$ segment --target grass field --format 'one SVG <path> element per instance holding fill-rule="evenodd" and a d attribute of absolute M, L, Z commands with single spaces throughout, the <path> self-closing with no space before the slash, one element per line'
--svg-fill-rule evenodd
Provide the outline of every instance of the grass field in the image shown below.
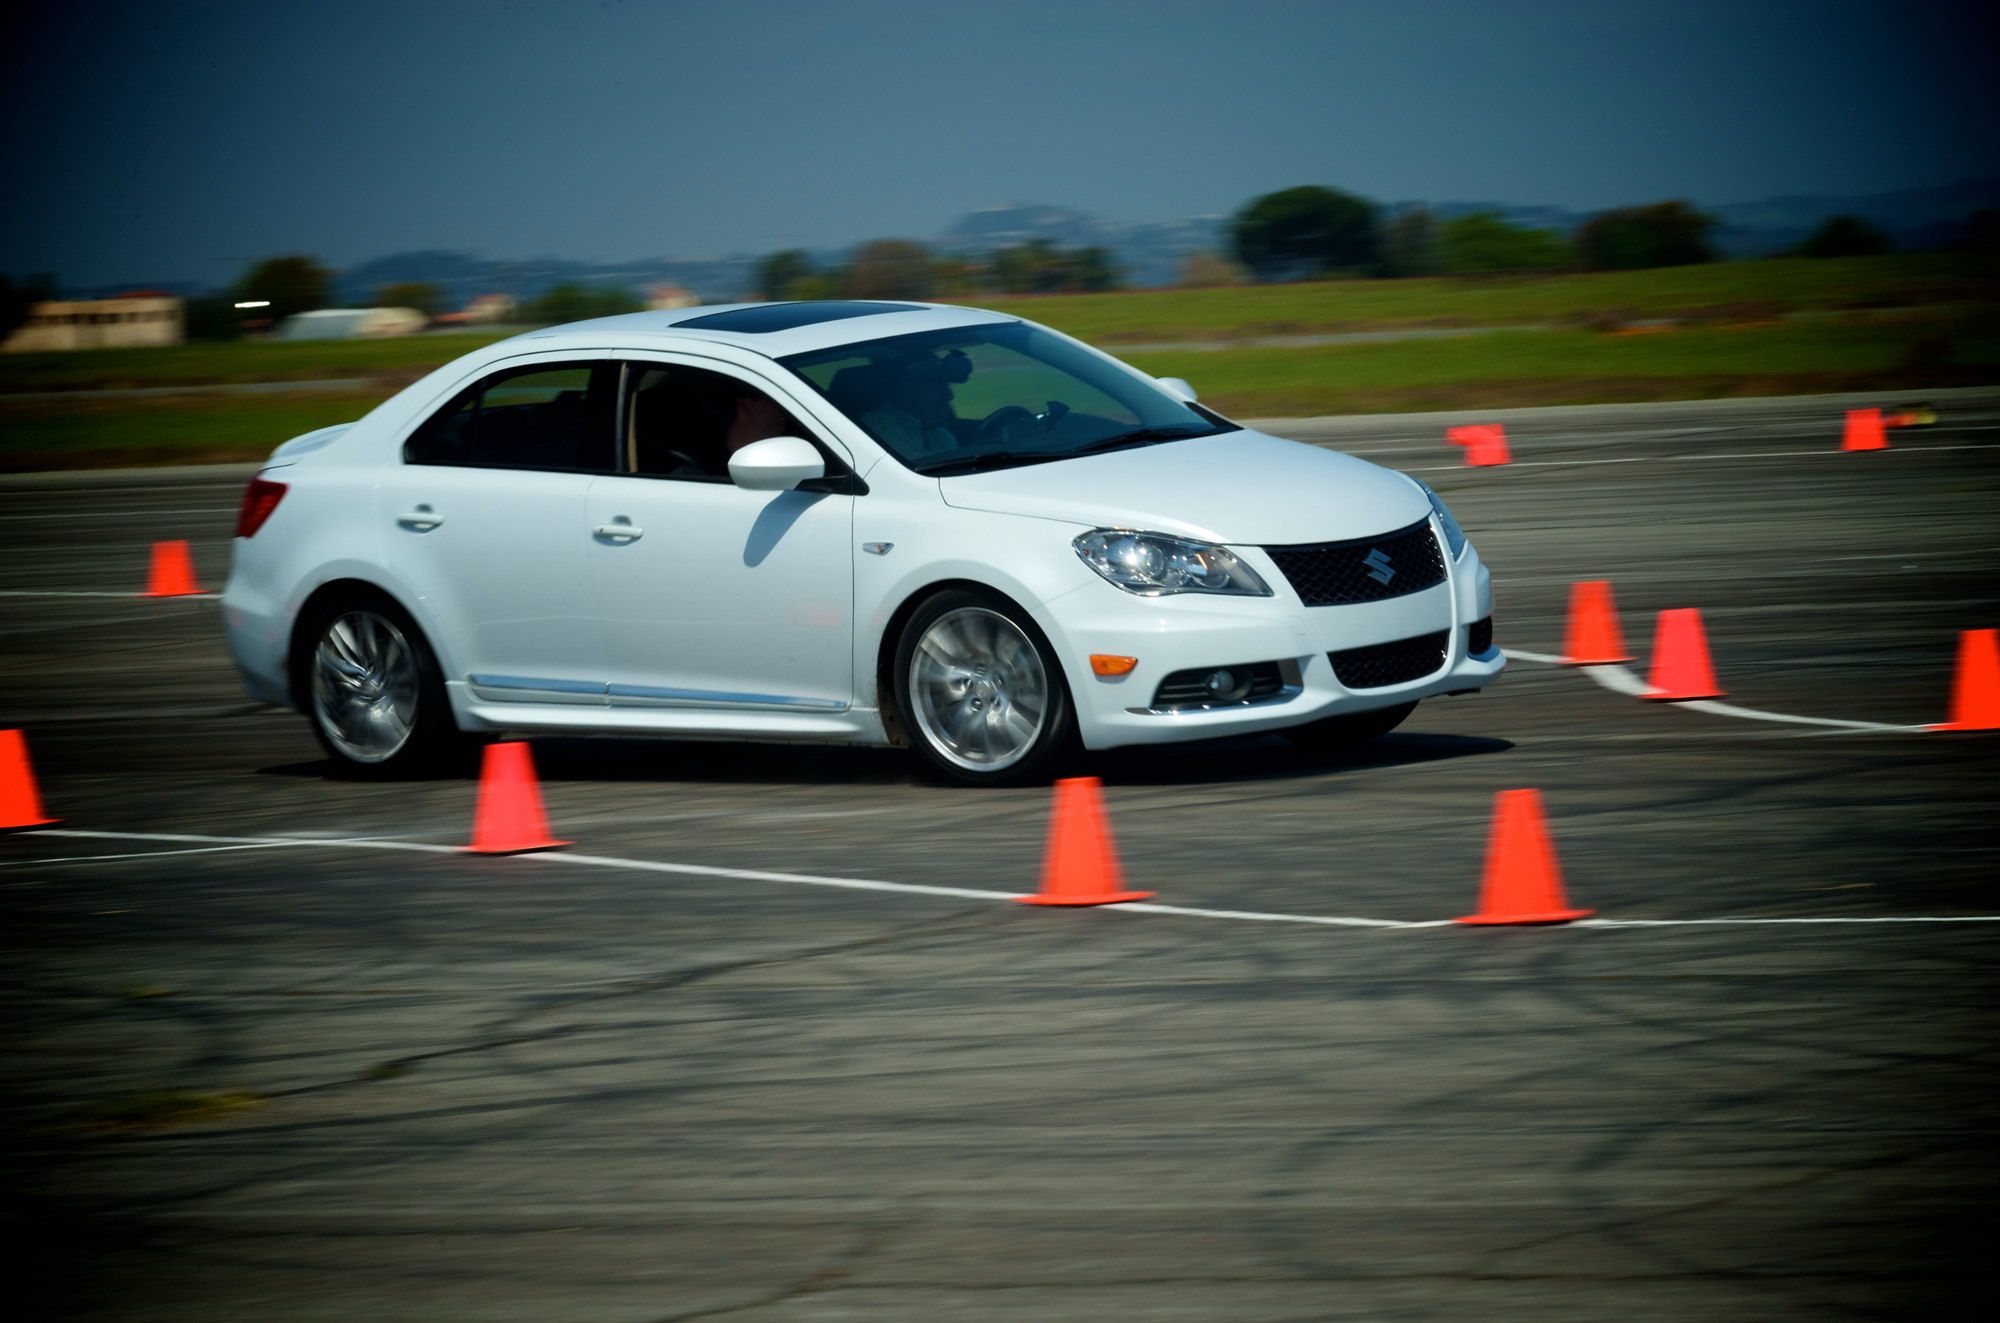
<path fill-rule="evenodd" d="M 1107 345 L 1198 341 L 1217 347 L 1128 352 L 1149 373 L 1187 377 L 1217 408 L 1241 417 L 1664 399 L 1982 384 L 2000 379 L 2000 335 L 1995 290 L 1954 254 L 1919 254 L 1844 260 L 1779 259 L 1637 272 L 1494 280 L 1349 281 L 1195 291 L 1159 291 L 999 300 L 989 303 Z M 497 337 L 491 332 L 370 341 L 258 342 L 151 349 L 0 356 L 0 470 L 259 458 L 292 434 L 357 417 L 419 374 Z M 1425 326 L 1512 327 L 1459 338 L 1314 346 L 1248 347 L 1231 342 L 1260 337 Z M 35 392 L 352 379 L 353 389 L 36 399 Z M 1631 322 L 1673 322 L 1632 334 Z"/>
<path fill-rule="evenodd" d="M 1577 330 L 1503 331 L 1463 338 L 1294 348 L 1156 352 L 1129 355 L 1146 372 L 1189 378 L 1209 403 L 1235 417 L 1258 417 L 1690 398 L 1984 384 L 2000 378 L 2000 319 L 1993 314 L 1875 313 L 1619 335 Z M 213 394 L 56 400 L 0 397 L 0 470 L 129 464 L 257 459 L 291 435 L 358 417 L 394 390 L 386 385 L 347 392 Z"/>

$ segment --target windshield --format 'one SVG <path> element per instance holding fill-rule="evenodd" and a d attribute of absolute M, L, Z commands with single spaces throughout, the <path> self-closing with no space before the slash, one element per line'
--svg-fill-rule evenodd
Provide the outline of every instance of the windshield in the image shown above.
<path fill-rule="evenodd" d="M 938 475 L 1065 459 L 1081 454 L 1240 430 L 1200 406 L 1189 405 L 1046 329 L 1014 322 L 889 337 L 781 359 L 906 466 L 919 472 Z"/>

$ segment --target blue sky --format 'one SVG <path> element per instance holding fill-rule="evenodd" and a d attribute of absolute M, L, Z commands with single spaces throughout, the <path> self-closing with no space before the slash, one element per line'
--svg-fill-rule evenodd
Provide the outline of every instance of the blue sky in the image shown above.
<path fill-rule="evenodd" d="M 225 281 L 257 256 L 303 250 L 337 266 L 411 247 L 592 260 L 752 252 L 935 233 L 963 211 L 1013 202 L 1054 202 L 1125 221 L 1227 213 L 1258 192 L 1314 181 L 1388 201 L 1478 199 L 1591 208 L 1680 196 L 1717 204 L 1788 193 L 1859 193 L 1997 172 L 1990 7 L 1937 3 L 1410 0 L 1373 4 L 1271 0 L 738 1 L 575 0 L 571 3 L 82 3 L 14 7 L 0 23 L 0 150 L 10 197 L 0 212 L 0 272 L 53 271 L 71 285 L 155 278 Z"/>

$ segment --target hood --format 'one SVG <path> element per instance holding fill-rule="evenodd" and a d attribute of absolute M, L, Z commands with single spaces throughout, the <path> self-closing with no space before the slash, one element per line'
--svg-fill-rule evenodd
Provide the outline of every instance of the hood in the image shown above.
<path fill-rule="evenodd" d="M 943 500 L 958 508 L 1066 521 L 1094 527 L 1120 527 L 1168 532 L 1219 543 L 1263 545 L 1317 542 L 1369 536 L 1409 525 L 1430 514 L 1429 500 L 1411 479 L 1352 456 L 1247 430 L 1018 468 L 940 478 Z"/>

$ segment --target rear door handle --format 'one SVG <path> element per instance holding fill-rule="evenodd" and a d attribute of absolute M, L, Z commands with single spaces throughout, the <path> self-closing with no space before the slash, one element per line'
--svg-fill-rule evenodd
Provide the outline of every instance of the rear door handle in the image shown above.
<path fill-rule="evenodd" d="M 428 504 L 422 504 L 397 516 L 396 521 L 399 525 L 418 531 L 426 531 L 438 527 L 444 522 L 442 517 L 436 514 Z"/>
<path fill-rule="evenodd" d="M 600 538 L 628 542 L 637 540 L 643 536 L 643 529 L 634 525 L 627 519 L 620 517 L 612 522 L 595 526 L 593 533 Z"/>

